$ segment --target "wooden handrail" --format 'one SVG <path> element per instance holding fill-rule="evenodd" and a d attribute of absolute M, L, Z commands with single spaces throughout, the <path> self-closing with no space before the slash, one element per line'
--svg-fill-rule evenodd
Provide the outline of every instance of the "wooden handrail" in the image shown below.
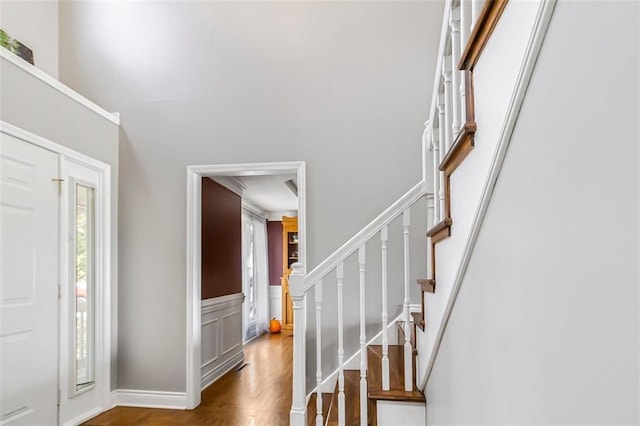
<path fill-rule="evenodd" d="M 482 10 L 476 22 L 458 65 L 458 69 L 472 71 L 498 22 L 498 21 L 509 0 L 487 0 L 484 5 Z"/>

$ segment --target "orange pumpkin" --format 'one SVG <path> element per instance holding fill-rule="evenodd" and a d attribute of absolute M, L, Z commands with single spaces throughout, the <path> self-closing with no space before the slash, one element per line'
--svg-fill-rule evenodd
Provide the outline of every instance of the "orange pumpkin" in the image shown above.
<path fill-rule="evenodd" d="M 280 333 L 281 331 L 281 326 L 280 321 L 279 321 L 274 317 L 270 322 L 270 332 L 274 334 L 276 333 Z"/>

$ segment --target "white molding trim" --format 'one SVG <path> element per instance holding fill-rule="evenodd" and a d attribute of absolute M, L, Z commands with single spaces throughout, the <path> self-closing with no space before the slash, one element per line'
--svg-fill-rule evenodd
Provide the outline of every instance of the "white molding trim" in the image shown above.
<path fill-rule="evenodd" d="M 187 166 L 186 175 L 187 179 L 186 238 L 186 259 L 187 263 L 186 290 L 187 339 L 186 344 L 186 407 L 191 410 L 200 404 L 201 398 L 201 294 L 200 256 L 201 252 L 201 177 L 224 176 L 249 176 L 272 175 L 291 173 L 296 173 L 299 191 L 298 202 L 298 213 L 299 255 L 300 261 L 306 265 L 306 181 L 305 162 L 301 161 L 294 162 L 260 163 L 209 165 L 193 165 Z"/>
<path fill-rule="evenodd" d="M 120 126 L 120 121 L 119 114 L 115 113 L 111 113 L 86 98 L 43 71 L 14 54 L 5 49 L 0 49 L 0 56 L 4 59 L 55 89 L 106 119 L 115 124 Z"/>
<path fill-rule="evenodd" d="M 459 267 L 454 279 L 453 289 L 444 313 L 443 320 L 437 334 L 432 352 L 430 356 L 425 374 L 420 385 L 420 389 L 425 389 L 434 366 L 437 355 L 471 257 L 484 221 L 486 213 L 492 197 L 497 179 L 501 171 L 511 139 L 528 87 L 534 69 L 556 4 L 556 0 L 541 0 L 531 36 L 529 40 L 513 93 L 508 108 L 504 123 L 499 136 L 497 148 L 491 163 L 488 176 L 483 188 L 478 208 L 472 223 L 470 232 L 464 247 Z"/>
<path fill-rule="evenodd" d="M 212 180 L 238 195 L 242 198 L 244 191 L 247 187 L 243 182 L 236 178 L 232 176 L 216 176 L 214 177 L 208 177 Z"/>
<path fill-rule="evenodd" d="M 112 308 L 117 308 L 117 300 L 111 300 L 117 289 L 117 278 L 112 276 L 112 243 L 111 239 L 112 231 L 111 198 L 112 194 L 111 173 L 111 166 L 102 162 L 63 146 L 8 123 L 0 120 L 0 134 L 5 134 L 58 154 L 60 173 L 63 171 L 60 165 L 66 160 L 74 162 L 82 166 L 96 171 L 98 175 L 98 183 L 97 187 L 101 195 L 97 200 L 97 212 L 100 220 L 97 238 L 98 249 L 97 253 L 96 284 L 99 292 L 97 300 L 102 300 L 96 307 L 97 318 L 96 325 L 96 377 L 101 384 L 96 386 L 100 407 L 108 407 L 110 403 L 111 375 L 111 368 Z M 65 261 L 66 246 L 60 237 L 59 245 L 61 262 Z M 63 285 L 67 280 L 63 273 L 65 268 L 59 268 L 58 282 Z M 64 216 L 60 214 L 58 227 L 60 232 L 66 225 Z M 62 358 L 58 352 L 58 368 L 61 369 L 60 362 Z M 58 337 L 59 350 L 63 350 Z M 62 376 L 58 378 L 59 382 L 63 380 Z M 0 48 L 0 52 L 6 49 Z M 59 208 L 63 207 L 61 202 Z"/>
<path fill-rule="evenodd" d="M 342 261 L 370 239 L 386 225 L 426 194 L 424 181 L 421 181 L 412 188 L 352 237 L 305 276 L 305 280 L 304 293 L 308 292 L 315 284 L 319 280 L 333 269 Z"/>
<path fill-rule="evenodd" d="M 148 408 L 156 408 L 175 409 L 186 410 L 186 393 L 182 392 L 169 392 L 159 391 L 137 390 L 120 389 L 112 392 L 111 398 L 112 402 L 112 406 L 139 407 Z"/>
<path fill-rule="evenodd" d="M 235 306 L 241 304 L 244 296 L 243 293 L 234 293 L 236 294 L 227 295 L 209 299 L 202 300 L 201 305 L 201 313 L 203 314 Z"/>
<path fill-rule="evenodd" d="M 241 350 L 240 352 L 207 374 L 201 378 L 201 390 L 203 390 L 210 386 L 217 380 L 225 374 L 240 364 L 244 362 L 244 351 Z"/>
<path fill-rule="evenodd" d="M 95 409 L 81 415 L 67 422 L 63 423 L 63 426 L 75 426 L 79 425 L 88 420 L 107 410 L 113 407 L 110 405 L 106 407 L 99 407 Z M 108 400 L 111 401 L 111 396 Z"/>
<path fill-rule="evenodd" d="M 277 320 L 282 321 L 282 285 L 273 285 L 269 284 L 269 315 L 270 319 L 276 318 Z"/>
<path fill-rule="evenodd" d="M 261 218 L 262 219 L 266 220 L 267 216 L 266 212 L 255 204 L 249 200 L 245 198 L 242 198 L 242 207 L 245 211 L 246 210 L 252 214 Z"/>

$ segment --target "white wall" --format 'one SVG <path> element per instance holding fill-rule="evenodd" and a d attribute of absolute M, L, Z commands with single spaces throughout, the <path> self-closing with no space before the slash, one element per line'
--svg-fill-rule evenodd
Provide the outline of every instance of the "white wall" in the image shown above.
<path fill-rule="evenodd" d="M 638 230 L 639 209 L 638 106 L 639 14 L 637 3 L 559 1 L 527 93 L 501 174 L 427 388 L 428 424 L 635 424 L 639 423 L 638 354 Z"/>
<path fill-rule="evenodd" d="M 121 140 L 121 174 L 120 317 L 119 387 L 183 392 L 185 387 L 185 169 L 190 164 L 303 160 L 307 162 L 308 260 L 312 268 L 421 179 L 421 136 L 432 84 L 442 13 L 442 2 L 193 2 L 62 2 L 60 11 L 61 79 L 75 88 L 121 114 L 123 132 Z"/>
<path fill-rule="evenodd" d="M 58 46 L 59 42 L 58 31 L 58 0 L 0 0 L 0 27 L 13 37 L 34 51 L 34 65 L 53 77 L 58 79 Z"/>

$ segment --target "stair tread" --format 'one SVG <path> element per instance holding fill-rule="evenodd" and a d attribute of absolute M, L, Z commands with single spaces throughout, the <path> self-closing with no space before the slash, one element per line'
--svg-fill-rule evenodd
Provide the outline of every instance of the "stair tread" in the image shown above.
<path fill-rule="evenodd" d="M 418 279 L 417 282 L 420 286 L 423 292 L 435 293 L 436 284 L 436 280 L 434 279 Z"/>
<path fill-rule="evenodd" d="M 313 393 L 308 403 L 307 408 L 307 425 L 310 426 L 314 425 L 316 421 L 316 404 L 317 394 Z M 333 394 L 331 393 L 322 393 L 322 411 L 323 419 L 327 420 L 327 416 L 330 407 Z"/>
<path fill-rule="evenodd" d="M 403 346 L 397 345 L 389 345 L 390 390 L 386 391 L 382 390 L 382 369 L 381 365 L 382 357 L 382 345 L 370 345 L 368 349 L 368 398 L 375 400 L 390 400 L 403 401 L 426 402 L 424 394 L 415 386 L 415 367 L 414 371 L 413 390 L 408 392 L 404 390 L 404 351 Z"/>
<path fill-rule="evenodd" d="M 360 425 L 360 390 L 359 386 L 360 378 L 360 370 L 344 370 L 345 414 L 345 425 Z M 333 426 L 338 424 L 338 383 L 336 383 L 327 420 L 325 424 Z"/>

